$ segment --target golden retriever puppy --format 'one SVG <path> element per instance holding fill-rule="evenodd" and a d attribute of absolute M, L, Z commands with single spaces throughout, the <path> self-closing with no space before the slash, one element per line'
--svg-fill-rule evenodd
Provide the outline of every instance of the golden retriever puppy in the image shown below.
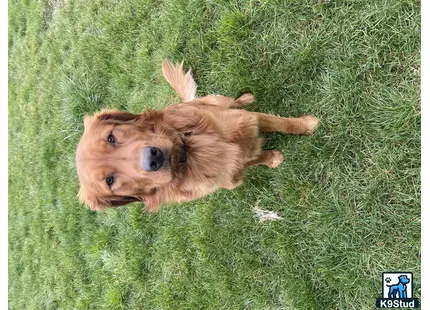
<path fill-rule="evenodd" d="M 277 168 L 285 158 L 279 150 L 262 150 L 263 139 L 259 136 L 259 132 L 280 132 L 294 134 L 311 134 L 319 123 L 318 118 L 308 115 L 297 118 L 286 118 L 238 109 L 254 101 L 254 95 L 247 93 L 235 100 L 224 96 L 208 96 L 196 99 L 196 84 L 190 72 L 185 73 L 181 65 L 174 65 L 165 60 L 162 64 L 162 71 L 166 79 L 180 97 L 183 103 L 172 105 L 161 110 L 148 110 L 140 114 L 133 114 L 125 111 L 105 110 L 84 119 L 84 133 L 78 145 L 76 155 L 76 166 L 80 184 L 79 199 L 95 211 L 139 201 L 143 202 L 147 211 L 157 211 L 163 203 L 190 201 L 204 196 L 220 188 L 233 189 L 242 184 L 246 169 L 253 165 L 265 165 L 271 168 Z"/>

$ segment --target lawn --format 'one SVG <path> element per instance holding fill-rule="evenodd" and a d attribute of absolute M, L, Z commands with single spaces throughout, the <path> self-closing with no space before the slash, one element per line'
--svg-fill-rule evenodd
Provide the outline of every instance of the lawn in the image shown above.
<path fill-rule="evenodd" d="M 95 1 L 75 0 L 25 1 L 9 0 L 9 113 L 9 218 L 8 290 L 11 309 L 373 309 L 377 298 L 381 297 L 381 273 L 385 271 L 410 271 L 414 273 L 414 296 L 420 296 L 420 2 L 411 0 L 289 1 L 163 0 Z M 147 108 L 162 108 L 179 100 L 161 75 L 162 58 L 185 62 L 186 69 L 192 67 L 200 96 L 213 93 L 236 97 L 249 90 L 258 98 L 249 110 L 289 116 L 312 114 L 321 119 L 321 125 L 314 136 L 266 135 L 265 147 L 281 149 L 287 158 L 277 170 L 254 166 L 248 171 L 245 185 L 233 191 L 222 190 L 195 202 L 166 206 L 157 214 L 143 213 L 139 204 L 100 213 L 93 212 L 79 203 L 76 196 L 79 186 L 75 168 L 75 149 L 83 130 L 83 116 L 107 107 L 139 112 Z M 260 223 L 252 210 L 255 206 L 277 212 L 284 220 Z"/>

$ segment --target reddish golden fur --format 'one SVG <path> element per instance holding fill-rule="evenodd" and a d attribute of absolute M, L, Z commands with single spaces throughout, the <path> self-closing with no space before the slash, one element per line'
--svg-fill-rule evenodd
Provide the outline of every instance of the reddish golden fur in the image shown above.
<path fill-rule="evenodd" d="M 260 132 L 271 132 L 275 131 L 297 134 L 311 134 L 320 122 L 314 117 L 309 115 L 298 118 L 286 118 L 236 109 L 254 101 L 252 94 L 245 94 L 235 100 L 224 96 L 208 96 L 201 98 L 195 98 L 196 86 L 190 72 L 184 73 L 181 65 L 175 66 L 164 60 L 162 68 L 164 76 L 185 103 L 173 105 L 158 111 L 149 110 L 141 114 L 110 110 L 102 111 L 91 117 L 86 117 L 84 122 L 85 130 L 77 149 L 76 164 L 81 187 L 79 193 L 80 200 L 95 210 L 119 206 L 136 201 L 143 201 L 147 211 L 157 211 L 162 203 L 190 201 L 206 195 L 220 188 L 233 189 L 242 183 L 246 168 L 252 165 L 266 165 L 275 169 L 283 160 L 283 154 L 276 150 L 261 150 L 263 139 L 258 136 Z M 166 160 L 160 170 L 148 172 L 141 168 L 142 151 L 147 145 L 161 149 Z M 110 186 L 105 182 L 108 176 L 114 176 L 114 183 Z M 115 139 L 115 143 L 108 142 L 107 137 L 111 134 Z"/>

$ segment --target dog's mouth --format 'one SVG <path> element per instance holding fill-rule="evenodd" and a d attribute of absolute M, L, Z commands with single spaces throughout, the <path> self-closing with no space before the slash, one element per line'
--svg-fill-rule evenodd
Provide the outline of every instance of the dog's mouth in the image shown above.
<path fill-rule="evenodd" d="M 179 149 L 179 153 L 178 158 L 180 164 L 185 164 L 187 160 L 188 150 L 187 146 L 183 138 L 181 138 L 181 141 L 182 143 Z"/>
<path fill-rule="evenodd" d="M 172 167 L 179 168 L 184 167 L 186 164 L 188 156 L 188 148 L 183 138 L 180 139 L 180 144 L 177 148 L 176 152 L 172 152 L 171 156 L 170 157 L 170 162 L 172 166 Z"/>

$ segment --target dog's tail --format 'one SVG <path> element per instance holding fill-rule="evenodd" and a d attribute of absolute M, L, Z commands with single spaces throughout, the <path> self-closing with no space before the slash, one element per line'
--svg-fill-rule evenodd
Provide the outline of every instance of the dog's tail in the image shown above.
<path fill-rule="evenodd" d="M 186 74 L 183 69 L 183 61 L 179 64 L 174 65 L 169 61 L 165 59 L 162 63 L 162 71 L 164 76 L 168 82 L 176 92 L 183 102 L 187 102 L 192 100 L 196 98 L 196 93 L 197 85 L 192 76 L 190 69 Z"/>

